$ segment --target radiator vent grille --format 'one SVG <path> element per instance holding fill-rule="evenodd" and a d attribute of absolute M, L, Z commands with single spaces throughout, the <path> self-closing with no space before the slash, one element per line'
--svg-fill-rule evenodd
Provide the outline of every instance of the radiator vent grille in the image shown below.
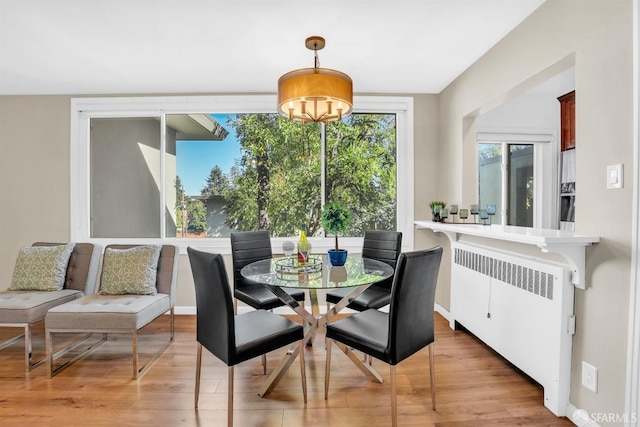
<path fill-rule="evenodd" d="M 482 274 L 501 281 L 523 290 L 540 296 L 548 299 L 553 300 L 554 275 L 538 270 L 474 252 L 456 248 L 454 263 Z"/>

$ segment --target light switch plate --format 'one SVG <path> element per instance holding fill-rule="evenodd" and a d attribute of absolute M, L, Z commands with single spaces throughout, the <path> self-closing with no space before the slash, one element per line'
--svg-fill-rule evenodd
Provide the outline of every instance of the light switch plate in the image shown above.
<path fill-rule="evenodd" d="M 614 165 L 607 165 L 607 189 L 619 189 L 623 188 L 623 164 L 618 164 Z"/>

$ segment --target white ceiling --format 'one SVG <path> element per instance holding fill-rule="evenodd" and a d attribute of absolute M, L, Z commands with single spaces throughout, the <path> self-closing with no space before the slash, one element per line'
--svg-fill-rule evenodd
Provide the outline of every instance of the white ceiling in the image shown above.
<path fill-rule="evenodd" d="M 326 0 L 317 2 L 293 0 L 0 0 L 0 94 L 84 94 L 213 93 L 276 93 L 278 77 L 293 69 L 313 67 L 313 53 L 305 48 L 304 41 L 311 34 L 326 38 L 326 48 L 319 52 L 320 66 L 340 70 L 352 76 L 355 93 L 438 93 L 546 0 Z"/>

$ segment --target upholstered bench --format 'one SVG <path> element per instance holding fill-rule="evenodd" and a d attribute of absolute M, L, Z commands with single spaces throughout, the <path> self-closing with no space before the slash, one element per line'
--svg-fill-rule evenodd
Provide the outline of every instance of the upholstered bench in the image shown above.
<path fill-rule="evenodd" d="M 0 349 L 11 345 L 24 337 L 25 345 L 25 367 L 27 371 L 43 362 L 44 358 L 32 363 L 32 347 L 31 330 L 34 325 L 44 320 L 49 309 L 92 293 L 95 286 L 101 248 L 93 244 L 85 243 L 75 243 L 67 262 L 65 275 L 62 290 L 8 290 L 0 292 L 0 327 L 18 327 L 24 329 L 24 334 L 6 341 L 0 345 Z M 57 247 L 67 245 L 64 243 L 55 243 L 35 242 L 32 247 Z M 40 269 L 49 267 L 37 261 L 29 264 L 28 269 Z"/>
<path fill-rule="evenodd" d="M 146 245 L 110 245 L 105 248 L 99 286 L 94 295 L 83 297 L 55 307 L 48 311 L 45 322 L 47 355 L 47 369 L 49 377 L 69 364 L 87 355 L 88 351 L 54 369 L 54 359 L 75 344 L 73 343 L 54 354 L 53 335 L 65 333 L 96 333 L 103 334 L 103 341 L 108 339 L 108 333 L 126 333 L 132 335 L 133 378 L 138 378 L 162 353 L 166 347 L 159 351 L 142 367 L 138 368 L 138 331 L 146 325 L 165 313 L 170 312 L 170 333 L 169 344 L 173 341 L 174 331 L 174 311 L 179 249 L 171 245 L 163 245 L 155 262 L 153 279 L 155 286 L 155 294 L 131 294 L 125 292 L 136 292 L 130 289 L 123 291 L 123 294 L 105 294 L 107 275 L 110 271 L 118 276 L 125 276 L 106 265 L 111 250 L 118 251 L 142 247 Z M 98 346 L 94 345 L 88 350 L 92 351 Z"/>

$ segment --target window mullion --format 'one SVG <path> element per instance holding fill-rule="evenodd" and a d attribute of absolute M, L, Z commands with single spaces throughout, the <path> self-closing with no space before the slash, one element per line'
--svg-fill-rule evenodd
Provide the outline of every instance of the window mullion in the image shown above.
<path fill-rule="evenodd" d="M 160 196 L 160 204 L 159 208 L 160 218 L 160 235 L 162 239 L 166 239 L 166 216 L 165 212 L 166 200 L 166 159 L 166 112 L 160 115 L 160 127 L 161 125 L 160 134 L 160 176 L 159 184 Z"/>
<path fill-rule="evenodd" d="M 321 206 L 324 207 L 326 200 L 326 145 L 326 124 L 321 123 L 320 129 L 321 133 L 320 137 L 321 141 L 321 169 Z M 323 237 L 326 237 L 326 233 L 323 228 Z"/>
<path fill-rule="evenodd" d="M 503 141 L 502 146 L 502 163 L 501 167 L 502 171 L 501 176 L 502 183 L 501 196 L 501 200 L 502 208 L 500 212 L 501 224 L 507 225 L 507 214 L 509 207 L 509 171 L 510 166 L 509 163 L 509 144 Z"/>

